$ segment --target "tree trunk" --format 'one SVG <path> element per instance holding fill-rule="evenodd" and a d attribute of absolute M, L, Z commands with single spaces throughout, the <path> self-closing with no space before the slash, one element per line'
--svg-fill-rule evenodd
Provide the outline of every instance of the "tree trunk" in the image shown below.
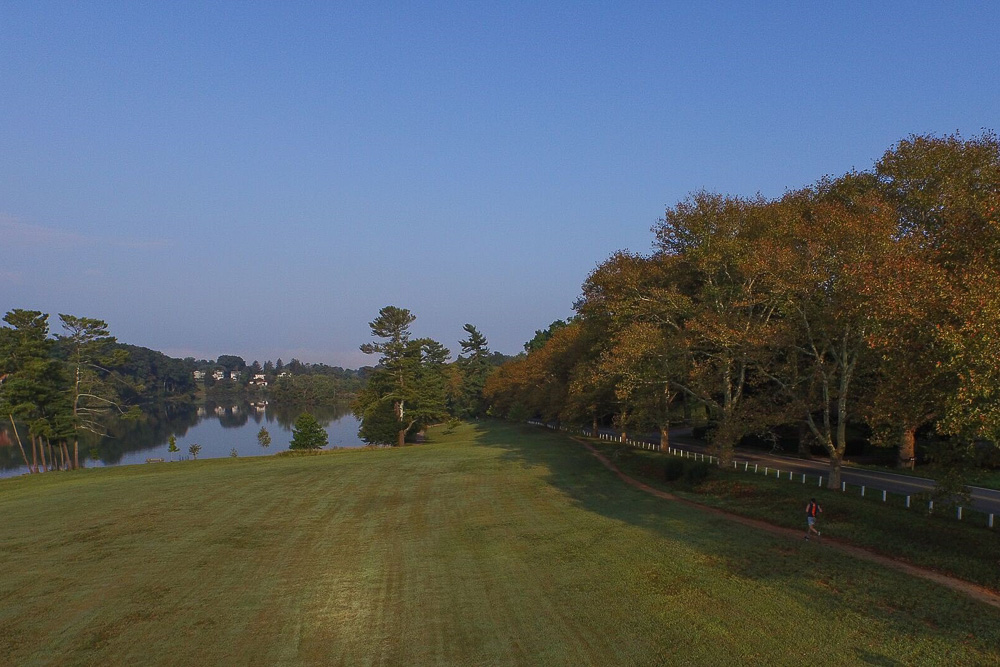
<path fill-rule="evenodd" d="M 46 446 L 48 450 L 49 459 L 50 463 L 50 468 L 54 470 L 58 469 L 57 463 L 54 454 L 51 443 L 46 437 Z"/>
<path fill-rule="evenodd" d="M 40 438 L 41 437 L 37 438 L 39 455 L 41 466 L 43 471 L 47 471 L 48 469 L 46 458 L 45 456 L 44 445 Z M 36 436 L 32 436 L 33 444 L 36 440 Z"/>
<path fill-rule="evenodd" d="M 669 383 L 664 383 L 663 400 L 663 417 L 660 424 L 660 447 L 661 451 L 666 451 L 669 446 L 670 409 L 672 398 L 670 391 L 670 387 Z"/>
<path fill-rule="evenodd" d="M 19 436 L 12 414 L 9 415 L 9 416 L 16 439 L 24 461 L 26 466 L 30 467 L 23 444 Z"/>
<path fill-rule="evenodd" d="M 837 451 L 832 451 L 830 455 L 830 473 L 827 488 L 830 489 L 839 489 L 841 484 L 841 473 L 843 458 L 842 452 Z"/>
<path fill-rule="evenodd" d="M 718 420 L 717 425 L 711 436 L 710 443 L 712 448 L 719 458 L 719 465 L 726 468 L 732 463 L 735 447 L 739 439 L 739 430 L 734 423 L 734 418 L 731 409 L 724 409 Z"/>
<path fill-rule="evenodd" d="M 78 437 L 74 437 L 73 463 L 73 468 L 74 470 L 79 468 L 79 456 Z"/>
<path fill-rule="evenodd" d="M 592 437 L 598 437 L 598 432 L 599 422 L 596 412 L 593 417 L 592 426 Z"/>
<path fill-rule="evenodd" d="M 60 444 L 67 471 L 68 470 L 71 469 L 70 462 L 70 457 L 67 443 L 64 439 Z"/>
<path fill-rule="evenodd" d="M 621 433 L 620 438 L 621 443 L 625 443 L 627 439 L 627 433 L 623 430 Z"/>
<path fill-rule="evenodd" d="M 398 431 L 397 436 L 397 446 L 402 448 L 405 444 L 405 437 L 407 429 L 403 429 Z"/>
<path fill-rule="evenodd" d="M 898 452 L 898 467 L 902 469 L 913 469 L 915 461 L 915 436 L 916 428 L 905 427 L 901 435 Z"/>
<path fill-rule="evenodd" d="M 33 473 L 38 473 L 38 462 L 37 449 L 36 445 L 35 438 L 29 434 L 31 440 L 32 452 L 32 461 L 31 468 Z"/>

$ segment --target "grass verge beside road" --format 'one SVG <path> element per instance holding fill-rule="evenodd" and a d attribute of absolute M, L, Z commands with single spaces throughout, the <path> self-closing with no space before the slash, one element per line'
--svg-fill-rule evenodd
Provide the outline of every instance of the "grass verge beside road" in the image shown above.
<path fill-rule="evenodd" d="M 921 507 L 905 508 L 899 496 L 884 504 L 880 492 L 861 499 L 855 486 L 851 494 L 817 487 L 815 476 L 808 476 L 808 484 L 800 484 L 801 474 L 795 474 L 793 480 L 771 476 L 711 466 L 709 478 L 694 483 L 681 479 L 665 482 L 664 469 L 672 456 L 601 441 L 592 441 L 595 446 L 625 472 L 654 486 L 699 503 L 780 526 L 805 530 L 805 506 L 814 496 L 824 509 L 818 524 L 824 535 L 961 578 L 1000 592 L 1000 529 L 986 530 L 980 517 L 961 522 L 939 515 L 930 515 Z M 683 459 L 688 468 L 694 463 L 689 459 Z M 966 509 L 967 518 L 973 513 Z"/>
<path fill-rule="evenodd" d="M 322 456 L 223 459 L 48 474 L 0 481 L 0 541 L 5 551 L 0 573 L 0 665 L 46 662 L 104 664 L 712 664 L 988 664 L 1000 661 L 1000 611 L 923 581 L 801 541 L 764 534 L 694 508 L 659 499 L 625 485 L 577 443 L 561 434 L 491 423 L 461 426 L 452 433 L 431 432 L 431 444 L 392 450 L 344 451 Z"/>

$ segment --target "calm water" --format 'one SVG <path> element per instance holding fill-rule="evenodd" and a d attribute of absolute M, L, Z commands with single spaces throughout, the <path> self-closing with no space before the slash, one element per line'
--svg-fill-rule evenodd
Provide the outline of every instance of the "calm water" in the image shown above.
<path fill-rule="evenodd" d="M 304 409 L 237 402 L 224 403 L 209 402 L 203 405 L 167 406 L 137 422 L 116 424 L 114 431 L 106 437 L 80 443 L 81 463 L 88 467 L 141 464 L 148 458 L 161 458 L 169 462 L 168 437 L 173 434 L 180 452 L 173 455 L 173 461 L 190 459 L 188 449 L 191 444 L 201 444 L 198 459 L 229 457 L 233 448 L 241 456 L 258 456 L 287 450 L 292 437 L 293 422 Z M 358 447 L 364 444 L 357 436 L 359 422 L 345 406 L 327 406 L 309 409 L 328 433 L 329 447 Z M 0 433 L 0 478 L 27 473 L 19 450 L 8 428 Z M 265 450 L 258 445 L 257 435 L 261 427 L 266 427 L 271 436 L 271 445 Z M 30 443 L 24 444 L 30 458 Z"/>

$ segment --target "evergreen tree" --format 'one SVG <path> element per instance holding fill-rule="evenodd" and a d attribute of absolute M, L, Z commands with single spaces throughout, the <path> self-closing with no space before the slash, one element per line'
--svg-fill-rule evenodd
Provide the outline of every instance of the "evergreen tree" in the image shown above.
<path fill-rule="evenodd" d="M 42 468 L 46 467 L 45 452 L 37 438 L 51 439 L 65 436 L 69 407 L 64 390 L 65 380 L 59 362 L 51 357 L 52 341 L 48 337 L 48 316 L 38 311 L 15 309 L 5 314 L 4 321 L 11 326 L 0 328 L 0 408 L 13 427 L 15 436 L 26 464 L 34 472 L 38 472 L 38 459 L 41 455 Z M 15 418 L 28 423 L 28 432 L 32 446 L 32 459 L 30 464 L 15 423 Z"/>
<path fill-rule="evenodd" d="M 308 412 L 304 412 L 297 419 L 294 426 L 292 439 L 289 448 L 293 450 L 316 450 L 325 447 L 328 443 L 328 436 L 326 432 L 319 424 L 315 417 Z"/>
<path fill-rule="evenodd" d="M 370 443 L 403 445 L 407 436 L 446 416 L 447 371 L 446 362 L 450 352 L 439 343 L 428 338 L 411 340 L 410 326 L 416 318 L 408 310 L 388 305 L 380 310 L 379 317 L 369 323 L 373 336 L 384 340 L 362 344 L 361 350 L 367 354 L 381 354 L 379 366 L 372 374 L 367 385 L 352 405 L 352 410 L 362 421 L 359 437 Z"/>
<path fill-rule="evenodd" d="M 462 417 L 479 417 L 485 415 L 487 406 L 483 396 L 483 390 L 487 378 L 493 369 L 490 360 L 490 353 L 486 337 L 472 324 L 466 324 L 463 328 L 469 335 L 467 339 L 460 341 L 463 353 L 468 356 L 459 356 L 457 363 L 461 377 L 461 388 L 456 403 L 456 413 Z"/>

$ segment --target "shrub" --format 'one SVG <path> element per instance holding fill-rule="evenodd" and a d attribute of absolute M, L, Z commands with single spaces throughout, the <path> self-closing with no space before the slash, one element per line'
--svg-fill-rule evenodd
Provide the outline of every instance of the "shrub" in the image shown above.
<path fill-rule="evenodd" d="M 297 419 L 294 426 L 292 439 L 289 445 L 289 449 L 296 450 L 318 450 L 328 445 L 328 436 L 326 432 L 319 424 L 313 415 L 307 412 L 303 412 Z"/>
<path fill-rule="evenodd" d="M 710 475 L 711 469 L 708 463 L 704 462 L 693 462 L 684 472 L 684 477 L 687 482 L 693 485 L 697 484 L 705 479 Z"/>
<path fill-rule="evenodd" d="M 664 477 L 666 481 L 674 481 L 680 479 L 684 474 L 685 470 L 684 461 L 678 458 L 668 458 L 664 467 Z"/>

